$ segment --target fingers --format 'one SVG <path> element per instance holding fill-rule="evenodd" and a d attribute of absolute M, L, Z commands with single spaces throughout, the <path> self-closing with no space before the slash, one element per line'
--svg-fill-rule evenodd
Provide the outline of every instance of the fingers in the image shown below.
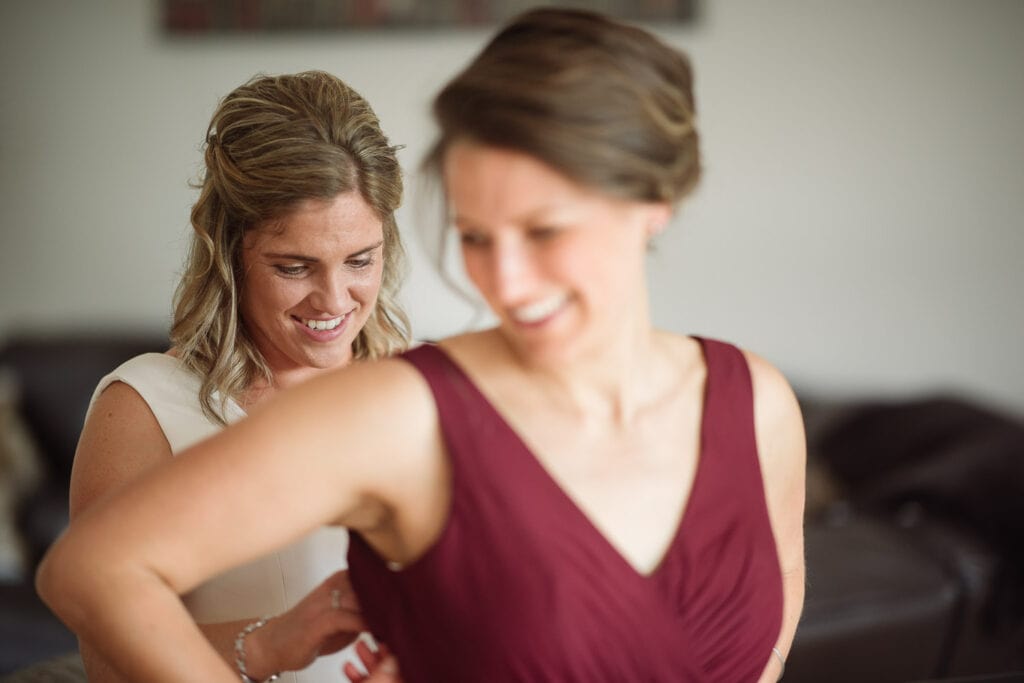
<path fill-rule="evenodd" d="M 380 652 L 380 648 L 376 651 L 372 650 L 365 641 L 360 640 L 356 643 L 355 648 L 356 653 L 366 670 L 372 672 L 379 663 L 382 658 L 384 653 Z"/>
<path fill-rule="evenodd" d="M 327 578 L 315 592 L 318 596 L 317 601 L 327 619 L 321 649 L 321 655 L 334 652 L 348 645 L 362 632 L 367 630 L 367 626 L 363 619 L 358 602 L 350 582 L 347 570 L 339 570 Z"/>
<path fill-rule="evenodd" d="M 376 652 L 371 649 L 365 641 L 360 640 L 356 643 L 355 648 L 356 653 L 368 673 L 364 674 L 352 662 L 347 662 L 343 668 L 343 673 L 353 683 L 400 683 L 397 660 L 383 644 L 379 645 Z"/>
<path fill-rule="evenodd" d="M 336 651 L 351 643 L 358 633 L 367 629 L 347 570 L 340 570 L 329 577 L 322 585 L 327 597 L 326 604 L 329 608 L 337 630 L 322 643 L 321 655 Z M 341 670 L 352 683 L 401 683 L 397 660 L 383 644 L 379 644 L 376 651 L 364 640 L 357 640 L 355 646 L 357 657 L 368 673 L 364 673 L 352 662 L 346 663 Z"/>
<path fill-rule="evenodd" d="M 347 584 L 347 572 L 340 572 L 329 580 L 334 587 L 330 591 L 324 605 L 328 613 L 329 629 L 321 646 L 321 655 L 337 651 L 348 645 L 362 632 L 368 630 L 350 585 Z M 344 581 L 335 581 L 339 574 L 344 574 Z"/>
<path fill-rule="evenodd" d="M 367 630 L 346 571 L 340 571 L 330 576 L 296 605 L 273 620 L 265 631 L 274 635 L 274 650 L 278 653 L 289 670 L 302 668 L 319 656 L 337 652 L 352 643 L 360 633 Z"/>
<path fill-rule="evenodd" d="M 398 668 L 397 658 L 390 655 L 383 658 L 377 669 L 366 679 L 366 683 L 400 683 L 401 679 Z"/>
<path fill-rule="evenodd" d="M 350 662 L 346 662 L 342 668 L 343 673 L 351 683 L 362 683 L 366 681 L 368 677 L 368 674 L 363 674 L 355 665 Z"/>
<path fill-rule="evenodd" d="M 347 570 L 341 570 L 331 575 L 324 583 L 328 588 L 332 606 L 335 609 L 341 609 L 354 612 L 359 612 L 360 608 L 353 588 L 349 579 L 349 575 Z"/>

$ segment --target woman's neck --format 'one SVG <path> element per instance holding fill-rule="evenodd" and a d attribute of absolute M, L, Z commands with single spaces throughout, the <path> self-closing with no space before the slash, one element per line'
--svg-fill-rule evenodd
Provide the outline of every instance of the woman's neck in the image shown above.
<path fill-rule="evenodd" d="M 541 370 L 539 378 L 558 401 L 585 419 L 623 426 L 630 424 L 650 403 L 657 391 L 658 381 L 664 370 L 663 342 L 660 334 L 651 327 L 623 334 L 598 349 L 584 350 L 569 362 Z"/>
<path fill-rule="evenodd" d="M 269 381 L 263 378 L 259 378 L 247 387 L 242 397 L 242 406 L 246 411 L 268 400 L 277 393 L 299 384 L 316 376 L 330 371 L 336 368 L 318 368 L 307 366 L 296 366 L 285 369 L 271 368 L 271 377 Z"/>

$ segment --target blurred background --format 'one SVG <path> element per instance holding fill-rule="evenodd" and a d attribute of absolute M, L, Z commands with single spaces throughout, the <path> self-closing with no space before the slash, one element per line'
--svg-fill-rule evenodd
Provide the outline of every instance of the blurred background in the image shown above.
<path fill-rule="evenodd" d="M 645 24 L 690 55 L 694 66 L 705 173 L 698 191 L 680 210 L 650 256 L 650 285 L 655 323 L 670 330 L 727 339 L 769 358 L 791 379 L 805 407 L 810 448 L 807 513 L 808 597 L 786 681 L 902 681 L 1024 669 L 1024 303 L 1024 3 L 1019 0 L 688 0 L 683 20 Z M 255 74 L 321 69 L 340 75 L 372 102 L 407 171 L 407 199 L 398 216 L 411 260 L 403 299 L 419 339 L 439 338 L 489 321 L 445 284 L 430 256 L 438 230 L 436 206 L 421 185 L 417 167 L 434 134 L 428 108 L 433 94 L 481 48 L 494 26 L 399 26 L 328 30 L 168 32 L 159 0 L 6 0 L 0 3 L 0 674 L 74 648 L 74 642 L 33 595 L 30 576 L 40 555 L 67 522 L 67 482 L 81 421 L 97 379 L 129 356 L 165 342 L 171 298 L 185 252 L 206 127 L 219 98 Z M 310 8 L 319 0 L 262 0 L 277 7 Z M 451 273 L 461 281 L 457 258 L 448 249 Z M 166 0 L 185 10 L 203 0 Z M 420 4 L 443 12 L 453 1 Z"/>
<path fill-rule="evenodd" d="M 1024 412 L 1024 124 L 1024 4 L 1016 0 L 714 1 L 699 3 L 690 22 L 650 26 L 692 56 L 707 174 L 693 200 L 684 205 L 650 261 L 655 322 L 671 330 L 722 337 L 757 351 L 779 365 L 796 385 L 814 393 L 903 395 L 932 390 L 956 391 L 1019 414 Z M 418 337 L 438 337 L 473 325 L 472 309 L 444 286 L 422 245 L 436 218 L 418 200 L 417 166 L 434 132 L 427 111 L 432 94 L 479 49 L 492 28 L 372 29 L 315 33 L 171 35 L 162 30 L 162 5 L 154 0 L 9 0 L 0 7 L 0 341 L 14 333 L 116 328 L 165 331 L 172 291 L 183 258 L 203 135 L 218 98 L 254 74 L 318 68 L 339 74 L 369 99 L 393 141 L 405 145 L 401 158 L 408 174 L 407 199 L 399 217 L 412 255 L 405 300 Z"/>

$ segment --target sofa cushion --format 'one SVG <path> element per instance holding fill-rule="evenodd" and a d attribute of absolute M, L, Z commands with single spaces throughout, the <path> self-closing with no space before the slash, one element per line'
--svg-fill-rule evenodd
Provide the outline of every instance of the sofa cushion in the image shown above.
<path fill-rule="evenodd" d="M 18 399 L 19 389 L 11 373 L 0 367 L 0 582 L 14 582 L 24 579 L 29 569 L 27 548 L 17 523 L 17 512 L 23 502 L 36 491 L 41 479 L 41 465 L 38 450 L 18 410 Z"/>
<path fill-rule="evenodd" d="M 135 333 L 111 335 L 91 335 L 85 334 L 13 336 L 0 349 L 0 364 L 19 386 L 19 414 L 38 446 L 45 479 L 44 486 L 26 502 L 19 513 L 19 527 L 28 546 L 30 567 L 34 565 L 43 552 L 67 524 L 67 497 L 73 458 L 90 399 L 99 379 L 127 359 L 144 352 L 165 350 L 168 345 L 166 338 L 158 334 Z"/>
<path fill-rule="evenodd" d="M 862 509 L 897 517 L 918 508 L 929 516 L 969 528 L 978 538 L 989 544 L 1001 560 L 994 578 L 997 584 L 994 618 L 1012 628 L 1024 618 L 1024 488 L 1024 422 L 963 400 L 938 397 L 902 403 L 890 402 L 864 403 L 831 425 L 816 441 L 817 454 L 837 477 L 853 503 Z"/>
<path fill-rule="evenodd" d="M 787 665 L 785 679 L 789 683 L 828 681 L 832 683 L 886 683 L 931 678 L 944 669 L 945 648 L 955 625 L 960 595 L 958 580 L 898 529 L 875 519 L 853 515 L 844 520 L 808 525 L 805 537 L 807 573 L 805 606 Z"/>
<path fill-rule="evenodd" d="M 0 604 L 4 605 L 0 612 L 0 674 L 17 671 L 33 663 L 70 652 L 77 652 L 77 638 L 53 614 L 39 598 L 30 580 L 20 584 L 0 584 Z"/>

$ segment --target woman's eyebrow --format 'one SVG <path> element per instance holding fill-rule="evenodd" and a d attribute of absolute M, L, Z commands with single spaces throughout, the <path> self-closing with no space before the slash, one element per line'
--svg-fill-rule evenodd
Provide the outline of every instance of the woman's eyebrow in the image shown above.
<path fill-rule="evenodd" d="M 268 252 L 263 255 L 268 258 L 300 261 L 311 263 L 319 262 L 322 259 L 315 257 L 301 254 L 280 252 Z M 375 243 L 352 253 L 348 254 L 346 258 L 351 258 L 363 255 L 367 253 L 375 250 L 382 246 L 384 241 L 382 239 Z"/>
<path fill-rule="evenodd" d="M 314 263 L 319 261 L 320 259 L 314 257 L 298 254 L 278 252 L 268 252 L 263 255 L 268 258 L 299 261 Z"/>
<path fill-rule="evenodd" d="M 349 254 L 349 258 L 363 255 L 367 253 L 375 250 L 383 245 L 384 241 L 383 238 L 375 243 L 360 250 Z"/>

